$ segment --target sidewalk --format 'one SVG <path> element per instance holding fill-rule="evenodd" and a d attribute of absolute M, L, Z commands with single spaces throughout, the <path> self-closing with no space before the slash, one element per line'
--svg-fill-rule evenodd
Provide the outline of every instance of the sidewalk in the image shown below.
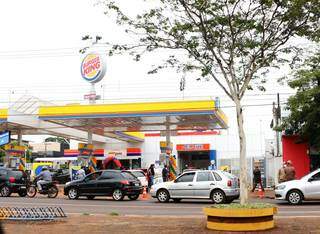
<path fill-rule="evenodd" d="M 143 234 L 156 233 L 171 234 L 216 233 L 227 233 L 225 232 L 220 232 L 210 231 L 206 229 L 206 222 L 205 217 L 187 217 L 185 218 L 169 216 L 171 217 L 157 216 L 113 216 L 117 213 L 102 215 L 72 215 L 64 221 L 42 222 L 43 223 L 33 222 L 13 222 L 5 221 L 3 224 L 4 234 L 11 234 L 22 233 L 27 234 L 44 233 L 48 234 L 63 233 L 90 233 L 94 234 L 99 233 L 122 233 L 126 232 Z M 320 233 L 320 227 L 319 218 L 276 218 L 276 228 L 270 231 L 262 232 L 260 233 L 298 233 Z"/>

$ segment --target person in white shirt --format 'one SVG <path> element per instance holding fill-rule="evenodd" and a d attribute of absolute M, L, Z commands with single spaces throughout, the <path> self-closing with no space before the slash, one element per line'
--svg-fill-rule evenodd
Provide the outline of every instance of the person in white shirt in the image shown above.
<path fill-rule="evenodd" d="M 81 180 L 85 178 L 86 174 L 84 168 L 85 167 L 81 167 L 81 169 L 77 171 L 77 177 L 75 177 L 79 180 Z"/>

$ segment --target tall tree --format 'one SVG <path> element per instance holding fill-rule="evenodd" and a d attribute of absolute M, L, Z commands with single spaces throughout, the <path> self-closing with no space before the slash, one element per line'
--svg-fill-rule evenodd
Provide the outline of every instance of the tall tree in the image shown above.
<path fill-rule="evenodd" d="M 297 90 L 297 93 L 289 98 L 288 101 L 287 108 L 290 112 L 289 116 L 284 119 L 282 128 L 285 130 L 287 135 L 297 135 L 301 137 L 301 140 L 306 141 L 312 146 L 320 151 L 320 52 L 313 57 L 307 60 L 302 69 L 296 72 L 293 80 L 289 81 L 289 86 L 292 88 Z"/>
<path fill-rule="evenodd" d="M 243 124 L 243 107 L 241 101 L 247 90 L 255 87 L 263 90 L 264 79 L 262 75 L 270 67 L 285 62 L 290 62 L 294 57 L 285 55 L 298 49 L 289 40 L 299 36 L 314 37 L 319 35 L 319 17 L 320 1 L 316 0 L 144 0 L 149 7 L 142 12 L 135 15 L 126 8 L 127 1 L 120 1 L 104 0 L 105 12 L 110 17 L 115 16 L 116 23 L 124 27 L 125 31 L 138 39 L 126 44 L 113 44 L 109 55 L 119 52 L 129 52 L 138 61 L 147 52 L 155 52 L 162 49 L 168 50 L 169 55 L 164 62 L 154 67 L 149 73 L 155 73 L 164 68 L 175 67 L 178 71 L 198 73 L 203 77 L 210 78 L 214 80 L 234 103 L 236 111 L 240 146 L 240 200 L 242 205 L 248 201 L 247 186 L 248 188 L 246 161 L 246 137 Z M 186 56 L 177 55 L 177 51 L 184 52 Z"/>

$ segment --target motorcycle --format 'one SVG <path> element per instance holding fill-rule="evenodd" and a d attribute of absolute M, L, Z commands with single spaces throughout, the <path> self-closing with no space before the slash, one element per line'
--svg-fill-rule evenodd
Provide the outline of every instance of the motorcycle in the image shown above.
<path fill-rule="evenodd" d="M 54 198 L 58 196 L 59 191 L 55 181 L 46 183 L 41 185 L 42 189 L 43 190 L 39 191 L 37 185 L 37 180 L 34 180 L 32 183 L 31 181 L 27 187 L 27 196 L 31 198 L 35 197 L 37 193 L 48 196 L 48 198 Z"/>

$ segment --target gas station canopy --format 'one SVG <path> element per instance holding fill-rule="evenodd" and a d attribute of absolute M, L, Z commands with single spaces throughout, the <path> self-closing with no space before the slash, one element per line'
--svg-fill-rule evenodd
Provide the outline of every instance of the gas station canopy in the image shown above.
<path fill-rule="evenodd" d="M 0 109 L 0 123 L 3 123 L 7 121 L 8 111 L 7 109 Z"/>
<path fill-rule="evenodd" d="M 207 100 L 205 101 L 189 101 L 167 102 L 132 103 L 120 104 L 102 104 L 54 106 L 40 106 L 39 111 L 39 117 L 40 119 L 68 127 L 86 131 L 90 130 L 95 134 L 106 136 L 110 136 L 110 134 L 122 135 L 123 134 L 138 138 L 137 132 L 156 131 L 164 131 L 168 130 L 172 131 L 183 130 L 200 130 L 223 129 L 227 128 L 227 116 L 221 111 L 213 100 Z"/>

